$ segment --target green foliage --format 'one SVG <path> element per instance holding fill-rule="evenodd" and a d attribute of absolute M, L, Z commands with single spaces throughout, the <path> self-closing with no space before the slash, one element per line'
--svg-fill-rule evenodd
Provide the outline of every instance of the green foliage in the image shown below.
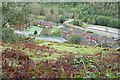
<path fill-rule="evenodd" d="M 120 41 L 117 41 L 117 44 L 120 45 Z"/>
<path fill-rule="evenodd" d="M 96 24 L 103 25 L 103 26 L 107 26 L 110 21 L 110 18 L 108 17 L 102 16 L 98 16 L 96 19 Z"/>
<path fill-rule="evenodd" d="M 111 47 L 105 42 L 102 43 L 97 46 L 105 48 L 107 47 Z"/>
<path fill-rule="evenodd" d="M 62 23 L 66 21 L 66 18 L 63 16 L 61 16 L 60 19 L 60 23 Z"/>
<path fill-rule="evenodd" d="M 38 16 L 37 19 L 44 20 L 46 20 L 46 17 L 44 16 Z"/>
<path fill-rule="evenodd" d="M 45 28 L 41 31 L 41 35 L 50 35 L 51 33 L 50 32 L 50 28 Z"/>
<path fill-rule="evenodd" d="M 59 10 L 57 8 L 53 7 L 49 8 L 46 8 L 46 11 L 45 16 L 47 21 L 53 21 L 57 23 L 57 26 L 59 21 L 60 23 L 60 19 Z"/>
<path fill-rule="evenodd" d="M 72 22 L 74 25 L 82 27 L 83 26 L 83 22 L 82 21 L 78 19 L 74 19 L 74 21 Z"/>
<path fill-rule="evenodd" d="M 106 74 L 106 77 L 109 78 L 116 78 L 116 77 L 112 72 L 111 70 L 108 70 Z"/>
<path fill-rule="evenodd" d="M 87 58 L 82 55 L 79 55 L 75 57 L 75 60 L 74 58 L 72 62 L 76 65 L 82 65 L 83 63 L 88 64 L 94 63 L 94 60 L 93 60 L 89 58 Z"/>
<path fill-rule="evenodd" d="M 14 43 L 19 42 L 23 40 L 23 37 L 22 36 L 18 36 L 15 34 L 14 33 L 12 29 L 6 28 L 2 28 L 2 40 L 3 42 L 7 42 Z"/>
<path fill-rule="evenodd" d="M 110 20 L 108 26 L 115 28 L 116 28 L 120 29 L 120 20 L 118 19 L 113 18 L 111 19 Z"/>
<path fill-rule="evenodd" d="M 95 20 L 93 19 L 88 18 L 87 21 L 87 22 L 91 24 L 95 24 Z"/>
<path fill-rule="evenodd" d="M 118 18 L 118 3 L 110 3 L 106 2 L 102 3 L 70 3 L 19 3 L 13 2 L 15 3 L 4 3 L 2 4 L 3 20 L 4 18 L 3 22 L 7 21 L 8 22 L 11 24 L 17 24 L 15 23 L 23 24 L 27 24 L 30 17 L 32 17 L 31 15 L 37 16 L 42 15 L 38 18 L 44 20 L 53 21 L 57 23 L 59 22 L 63 23 L 65 20 L 65 18 L 76 18 L 81 20 L 85 22 L 87 22 L 91 24 L 96 24 L 100 25 L 107 26 L 115 28 L 119 28 L 120 22 Z M 77 26 L 82 26 L 82 23 L 76 20 L 75 22 L 74 20 L 74 24 L 79 25 Z M 62 17 L 59 16 L 62 15 Z M 43 17 L 44 16 L 46 17 Z"/>
<path fill-rule="evenodd" d="M 37 30 L 35 30 L 34 33 L 34 35 L 37 35 Z"/>
<path fill-rule="evenodd" d="M 63 35 L 63 31 L 61 29 L 55 28 L 44 28 L 41 32 L 42 36 L 43 35 L 56 36 L 62 36 Z"/>
<path fill-rule="evenodd" d="M 73 77 L 77 80 L 79 80 L 81 78 L 83 78 L 83 76 L 77 75 Z"/>
<path fill-rule="evenodd" d="M 86 74 L 87 74 L 86 78 L 93 78 L 93 80 L 94 80 L 95 77 L 95 80 L 96 80 L 97 77 L 96 76 L 93 72 L 87 71 Z"/>
<path fill-rule="evenodd" d="M 89 30 L 87 31 L 85 32 L 87 33 L 92 33 L 94 32 Z"/>
<path fill-rule="evenodd" d="M 102 47 L 109 47 L 109 46 L 105 41 L 103 44 L 102 42 Z"/>
<path fill-rule="evenodd" d="M 6 21 L 11 24 L 13 25 L 20 24 L 27 24 L 27 21 L 30 16 L 29 13 L 30 15 L 30 9 L 28 4 L 26 3 L 17 3 L 13 2 L 15 3 L 5 3 L 1 4 L 4 5 L 2 7 L 3 17 L 4 21 Z"/>
<path fill-rule="evenodd" d="M 53 31 L 51 31 L 51 35 L 54 36 L 62 36 L 63 35 L 63 31 L 61 29 L 57 29 Z"/>
<path fill-rule="evenodd" d="M 115 28 L 120 28 L 118 24 L 119 24 L 118 15 L 119 17 L 118 12 L 118 3 L 107 3 L 109 2 L 101 3 L 96 3 L 92 2 L 94 3 L 78 3 L 75 5 L 72 4 L 74 3 L 68 3 L 70 4 L 66 3 L 61 5 L 64 10 L 67 14 L 68 16 L 71 11 L 74 15 L 75 16 L 79 15 L 78 16 L 77 18 L 81 19 L 82 21 L 87 22 L 91 24 L 97 24 L 105 26 L 107 26 Z"/>
<path fill-rule="evenodd" d="M 73 35 L 69 38 L 68 39 L 67 41 L 69 42 L 67 43 L 78 44 L 82 43 L 82 40 L 80 36 L 75 34 Z"/>

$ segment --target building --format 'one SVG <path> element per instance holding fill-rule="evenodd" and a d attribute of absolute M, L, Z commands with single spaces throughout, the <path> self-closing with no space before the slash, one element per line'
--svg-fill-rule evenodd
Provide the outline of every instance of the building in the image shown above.
<path fill-rule="evenodd" d="M 41 20 L 38 20 L 37 23 L 38 26 L 46 28 L 51 28 L 52 27 L 52 23 L 50 22 L 45 21 Z"/>

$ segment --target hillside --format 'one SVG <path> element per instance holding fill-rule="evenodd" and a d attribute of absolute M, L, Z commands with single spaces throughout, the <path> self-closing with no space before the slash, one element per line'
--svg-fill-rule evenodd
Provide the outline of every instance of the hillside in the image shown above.
<path fill-rule="evenodd" d="M 119 31 L 120 27 L 119 12 L 120 2 L 3 2 L 0 6 L 2 9 L 2 16 L 1 21 L 2 24 L 0 38 L 1 36 L 0 43 L 0 66 L 1 70 L 0 75 L 0 79 L 2 78 L 3 80 L 10 79 L 16 80 L 27 79 L 48 79 L 55 78 L 66 79 L 78 78 L 78 80 L 81 78 L 93 78 L 95 79 L 100 78 L 107 79 L 105 78 L 113 79 L 111 78 L 120 79 L 120 70 L 119 66 L 120 60 L 120 37 Z"/>
<path fill-rule="evenodd" d="M 105 48 L 93 47 L 88 47 L 80 45 L 70 44 L 65 43 L 65 44 L 51 42 L 41 41 L 36 41 L 33 43 L 21 43 L 11 44 L 1 43 L 2 47 L 2 52 L 0 49 L 0 51 L 2 55 L 2 68 L 3 72 L 2 76 L 4 76 L 4 78 L 37 78 L 35 77 L 44 78 L 42 77 L 49 78 L 81 78 L 85 77 L 98 78 L 96 77 L 103 78 L 118 78 L 118 72 L 119 55 L 120 57 L 119 52 L 118 52 L 114 49 Z"/>

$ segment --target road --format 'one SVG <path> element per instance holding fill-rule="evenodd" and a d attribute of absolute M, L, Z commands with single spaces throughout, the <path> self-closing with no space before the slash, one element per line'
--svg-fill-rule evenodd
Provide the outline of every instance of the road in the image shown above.
<path fill-rule="evenodd" d="M 90 25 L 86 28 L 81 28 L 81 27 L 70 24 L 68 23 L 74 20 L 72 19 L 67 20 L 69 21 L 65 21 L 63 24 L 66 26 L 61 30 L 66 31 L 70 30 L 68 29 L 73 29 L 73 34 L 79 34 L 79 35 L 83 34 L 86 30 L 90 30 L 94 32 L 95 33 L 91 35 L 92 34 L 88 35 L 90 34 L 87 34 L 88 37 L 92 37 L 91 36 L 95 38 L 98 38 L 96 37 L 101 36 L 98 40 L 99 43 L 102 43 L 103 41 L 107 41 L 111 43 L 113 42 L 114 44 L 115 40 L 111 38 L 112 37 L 118 38 L 118 30 L 120 29 L 109 28 L 104 26 L 95 25 L 91 25 L 89 24 Z M 85 45 L 88 45 L 88 42 L 85 37 L 87 36 L 82 36 L 82 38 L 84 42 Z M 90 42 L 89 46 L 94 46 L 97 44 L 94 42 Z M 116 45 L 112 45 L 113 48 L 116 48 L 118 46 Z M 65 33 L 64 36 L 65 37 L 66 37 Z M 107 28 L 107 32 L 106 29 L 106 27 Z M 105 37 L 108 36 L 109 36 L 109 37 Z"/>
<path fill-rule="evenodd" d="M 98 34 L 103 36 L 107 36 L 111 37 L 120 38 L 120 29 L 112 28 L 104 26 L 96 25 L 94 25 L 88 24 L 89 25 L 85 28 L 81 28 L 81 27 L 70 24 L 68 23 L 71 22 L 75 19 L 69 19 L 63 23 L 65 24 L 65 25 L 76 28 L 82 30 L 90 30 Z"/>
<path fill-rule="evenodd" d="M 113 37 L 118 38 L 120 37 L 120 29 L 112 28 L 107 27 L 105 26 L 93 25 L 89 25 L 87 28 L 87 29 L 95 32 L 99 34 L 106 35 L 104 36 L 109 36 Z"/>

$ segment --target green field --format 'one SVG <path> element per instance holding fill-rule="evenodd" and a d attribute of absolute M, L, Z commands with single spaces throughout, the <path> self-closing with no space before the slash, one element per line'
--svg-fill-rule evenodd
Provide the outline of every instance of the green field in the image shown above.
<path fill-rule="evenodd" d="M 45 41 L 39 43 L 38 41 L 38 45 L 48 45 L 46 46 L 50 45 L 50 47 L 54 48 L 60 51 L 62 51 L 73 52 L 82 54 L 86 53 L 90 54 L 99 53 L 103 50 L 102 49 L 98 47 L 89 47 L 88 45 L 88 47 L 80 45 L 69 44 L 65 43 L 58 43 L 44 42 Z"/>

